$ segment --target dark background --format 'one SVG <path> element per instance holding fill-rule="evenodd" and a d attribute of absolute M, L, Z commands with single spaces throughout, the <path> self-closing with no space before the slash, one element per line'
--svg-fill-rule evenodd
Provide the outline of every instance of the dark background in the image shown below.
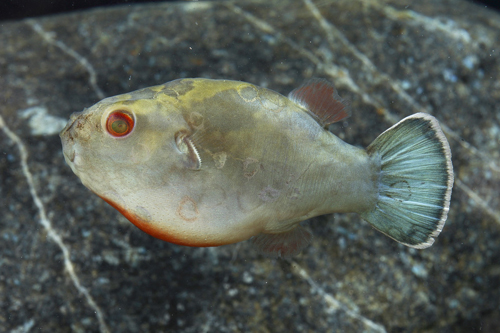
<path fill-rule="evenodd" d="M 72 11 L 94 7 L 115 5 L 120 4 L 126 4 L 150 2 L 168 2 L 173 0 L 73 0 L 0 0 L 0 20 L 8 20 L 19 19 L 27 17 L 32 17 Z M 468 0 L 475 3 L 483 4 L 489 8 L 497 10 L 500 10 L 500 0 Z"/>

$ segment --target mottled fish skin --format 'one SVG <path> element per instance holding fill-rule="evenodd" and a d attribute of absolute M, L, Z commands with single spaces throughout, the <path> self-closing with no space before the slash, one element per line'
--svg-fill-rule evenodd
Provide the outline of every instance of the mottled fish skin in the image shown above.
<path fill-rule="evenodd" d="M 292 230 L 303 220 L 315 216 L 335 212 L 362 212 L 373 206 L 377 199 L 377 178 L 380 167 L 377 159 L 370 159 L 364 150 L 348 145 L 326 130 L 310 115 L 304 107 L 273 91 L 247 83 L 227 80 L 181 79 L 164 84 L 105 99 L 85 111 L 73 115 L 61 134 L 65 159 L 83 184 L 117 209 L 139 228 L 153 236 L 173 243 L 192 246 L 215 246 L 238 242 L 262 233 L 277 234 Z M 106 119 L 113 110 L 126 110 L 135 116 L 134 130 L 124 138 L 113 138 L 106 130 Z"/>

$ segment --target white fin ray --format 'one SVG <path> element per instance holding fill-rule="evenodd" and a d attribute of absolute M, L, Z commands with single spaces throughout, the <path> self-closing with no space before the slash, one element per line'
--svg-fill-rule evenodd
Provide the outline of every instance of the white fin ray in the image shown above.
<path fill-rule="evenodd" d="M 421 249 L 431 246 L 443 228 L 448 215 L 452 187 L 454 178 L 449 145 L 436 119 L 426 113 L 417 113 L 402 120 L 381 134 L 367 149 L 372 158 L 380 160 L 381 170 L 379 177 L 379 197 L 376 206 L 371 210 L 361 213 L 362 217 L 380 231 L 399 242 L 408 246 Z"/>

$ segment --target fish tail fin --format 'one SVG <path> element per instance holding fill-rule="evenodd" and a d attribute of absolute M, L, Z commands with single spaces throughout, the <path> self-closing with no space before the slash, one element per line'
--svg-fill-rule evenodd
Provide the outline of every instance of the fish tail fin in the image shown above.
<path fill-rule="evenodd" d="M 402 120 L 381 134 L 367 149 L 368 154 L 380 164 L 380 170 L 378 186 L 378 200 L 373 208 L 360 214 L 362 218 L 383 233 L 401 243 L 410 247 L 422 249 L 431 246 L 443 228 L 448 213 L 452 188 L 454 179 L 450 148 L 436 118 L 424 113 L 417 113 Z"/>

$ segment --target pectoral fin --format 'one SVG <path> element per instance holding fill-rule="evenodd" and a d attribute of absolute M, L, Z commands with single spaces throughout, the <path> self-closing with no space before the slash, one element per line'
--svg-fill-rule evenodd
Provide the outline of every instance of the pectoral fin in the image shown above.
<path fill-rule="evenodd" d="M 180 131 L 176 133 L 175 140 L 177 147 L 179 151 L 182 155 L 184 164 L 185 164 L 186 168 L 194 170 L 200 170 L 202 163 L 200 156 L 197 149 L 192 141 L 189 136 L 187 131 Z"/>

